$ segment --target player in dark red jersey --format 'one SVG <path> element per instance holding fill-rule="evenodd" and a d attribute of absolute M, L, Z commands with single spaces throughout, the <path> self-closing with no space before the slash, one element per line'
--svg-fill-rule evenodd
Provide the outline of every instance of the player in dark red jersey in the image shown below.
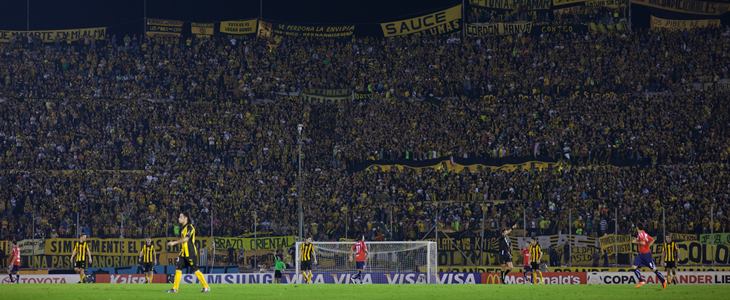
<path fill-rule="evenodd" d="M 530 256 L 529 244 L 528 244 L 522 249 L 521 250 L 521 254 L 523 258 L 523 275 L 526 285 L 528 282 L 528 273 L 530 273 L 534 270 L 531 269 Z"/>
<path fill-rule="evenodd" d="M 656 267 L 651 251 L 650 246 L 654 243 L 654 239 L 645 232 L 642 224 L 636 225 L 637 233 L 637 238 L 631 242 L 638 244 L 638 254 L 636 257 L 632 266 L 633 271 L 639 281 L 635 288 L 641 288 L 646 282 L 640 271 L 640 267 L 647 267 L 653 270 L 664 289 L 666 286 L 666 281 L 663 275 Z"/>
<path fill-rule="evenodd" d="M 19 283 L 19 277 L 18 271 L 21 263 L 20 254 L 20 249 L 15 240 L 11 240 L 12 247 L 11 254 L 8 261 L 8 274 L 11 283 Z M 16 275 L 14 280 L 13 275 Z"/>
<path fill-rule="evenodd" d="M 362 272 L 364 268 L 368 253 L 368 249 L 366 244 L 364 241 L 364 236 L 361 236 L 361 239 L 354 244 L 351 249 L 351 257 L 350 255 L 351 262 L 354 258 L 356 268 L 358 273 L 352 277 L 352 281 L 356 283 L 362 283 Z"/>

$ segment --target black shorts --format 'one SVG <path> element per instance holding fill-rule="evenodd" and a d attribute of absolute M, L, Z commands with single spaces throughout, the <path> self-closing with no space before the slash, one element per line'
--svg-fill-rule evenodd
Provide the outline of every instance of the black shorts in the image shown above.
<path fill-rule="evenodd" d="M 10 274 L 16 274 L 19 270 L 20 266 L 18 265 L 13 265 L 10 271 Z"/>
<path fill-rule="evenodd" d="M 665 262 L 666 264 L 666 268 L 676 268 L 676 262 L 672 261 L 670 262 Z"/>
<path fill-rule="evenodd" d="M 523 266 L 524 272 L 529 272 L 533 271 L 533 268 L 529 265 L 525 265 Z"/>
<path fill-rule="evenodd" d="M 144 274 L 145 273 L 147 273 L 152 272 L 152 271 L 154 267 L 154 263 L 143 263 Z"/>
<path fill-rule="evenodd" d="M 301 261 L 300 265 L 300 269 L 303 271 L 307 271 L 312 270 L 312 262 L 310 261 Z"/>
<path fill-rule="evenodd" d="M 275 270 L 274 277 L 278 279 L 282 278 L 282 272 L 279 270 Z"/>
<path fill-rule="evenodd" d="M 500 251 L 500 263 L 503 264 L 511 263 L 512 261 L 512 254 L 509 252 L 504 251 Z"/>
<path fill-rule="evenodd" d="M 87 265 L 86 261 L 76 261 L 74 267 L 75 268 L 85 269 L 87 266 Z"/>
<path fill-rule="evenodd" d="M 541 270 L 540 269 L 540 264 L 537 262 L 532 262 L 531 265 L 531 269 L 537 271 Z"/>
<path fill-rule="evenodd" d="M 197 271 L 198 269 L 195 263 L 196 257 L 192 256 L 190 257 L 178 257 L 176 265 L 176 269 L 178 270 L 182 270 L 186 268 L 190 268 L 190 271 L 193 272 Z"/>

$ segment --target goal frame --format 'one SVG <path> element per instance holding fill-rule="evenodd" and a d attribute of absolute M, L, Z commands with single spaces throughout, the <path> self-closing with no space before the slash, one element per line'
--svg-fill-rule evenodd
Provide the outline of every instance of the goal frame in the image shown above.
<path fill-rule="evenodd" d="M 436 241 L 422 241 L 365 241 L 366 245 L 423 245 L 426 249 L 426 284 L 439 284 L 438 273 L 438 249 Z M 305 243 L 302 241 L 297 241 L 295 244 L 295 273 L 292 278 L 293 278 L 292 283 L 302 283 L 300 255 L 300 246 Z M 352 245 L 358 241 L 344 241 L 340 242 L 326 241 L 322 242 L 314 241 L 311 243 L 315 245 L 315 256 L 318 256 L 317 245 Z M 434 256 L 433 264 L 429 263 L 429 257 Z M 316 274 L 316 269 L 314 265 L 312 267 L 312 272 Z"/>

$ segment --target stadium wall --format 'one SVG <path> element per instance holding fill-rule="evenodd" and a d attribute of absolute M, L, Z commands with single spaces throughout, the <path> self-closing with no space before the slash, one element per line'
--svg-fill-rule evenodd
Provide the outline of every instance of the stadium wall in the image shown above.
<path fill-rule="evenodd" d="M 572 285 L 585 284 L 636 284 L 636 278 L 631 272 L 544 272 L 544 284 L 568 284 Z M 501 284 L 499 272 L 441 272 L 438 277 L 439 284 Z M 206 274 L 206 280 L 212 284 L 272 284 L 274 277 L 273 273 L 232 273 L 230 274 Z M 426 284 L 425 274 L 411 273 L 388 273 L 377 272 L 363 274 L 363 284 Z M 683 285 L 706 284 L 721 285 L 730 284 L 730 272 L 678 272 L 677 280 Z M 144 274 L 124 274 L 118 275 L 102 274 L 90 275 L 94 283 L 123 284 L 144 284 Z M 72 284 L 80 282 L 78 275 L 23 275 L 20 282 L 26 284 L 47 283 Z M 352 284 L 352 273 L 325 273 L 314 273 L 313 282 L 317 284 Z M 514 272 L 507 275 L 506 284 L 527 284 L 522 273 Z M 156 274 L 153 278 L 153 283 L 171 283 L 172 275 Z M 182 284 L 198 284 L 198 279 L 192 274 L 184 274 L 181 280 Z M 297 283 L 297 275 L 290 273 L 285 273 L 282 279 L 282 284 Z M 646 276 L 648 284 L 657 283 L 656 275 Z M 0 278 L 0 284 L 10 284 L 8 277 Z"/>

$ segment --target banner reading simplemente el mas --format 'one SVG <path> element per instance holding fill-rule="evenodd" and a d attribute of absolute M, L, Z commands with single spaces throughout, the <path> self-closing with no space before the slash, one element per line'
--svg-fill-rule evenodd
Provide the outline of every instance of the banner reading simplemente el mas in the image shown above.
<path fill-rule="evenodd" d="M 650 19 L 650 27 L 653 29 L 658 29 L 675 30 L 684 31 L 696 29 L 707 28 L 715 28 L 720 27 L 721 23 L 720 19 L 705 19 L 689 20 L 667 19 L 656 17 L 652 15 Z"/>
<path fill-rule="evenodd" d="M 149 36 L 168 36 L 179 37 L 182 33 L 183 21 L 162 19 L 146 18 L 146 34 Z"/>
<path fill-rule="evenodd" d="M 95 27 L 93 28 L 83 28 L 59 30 L 44 30 L 22 31 L 18 31 L 0 30 L 0 42 L 8 42 L 20 36 L 30 36 L 43 42 L 48 43 L 59 41 L 78 41 L 86 38 L 94 40 L 101 40 L 105 39 L 107 27 Z"/>
<path fill-rule="evenodd" d="M 237 35 L 251 34 L 256 33 L 258 20 L 256 19 L 252 19 L 248 20 L 224 21 L 220 22 L 220 31 L 221 33 Z"/>
<path fill-rule="evenodd" d="M 191 23 L 191 33 L 196 36 L 199 37 L 209 37 L 213 35 L 214 33 L 214 23 Z"/>
<path fill-rule="evenodd" d="M 424 15 L 412 18 L 383 23 L 381 23 L 381 28 L 385 37 L 399 36 L 412 34 L 423 35 L 436 35 L 454 32 L 461 29 L 462 13 L 462 5 L 460 4 L 453 7 Z"/>

